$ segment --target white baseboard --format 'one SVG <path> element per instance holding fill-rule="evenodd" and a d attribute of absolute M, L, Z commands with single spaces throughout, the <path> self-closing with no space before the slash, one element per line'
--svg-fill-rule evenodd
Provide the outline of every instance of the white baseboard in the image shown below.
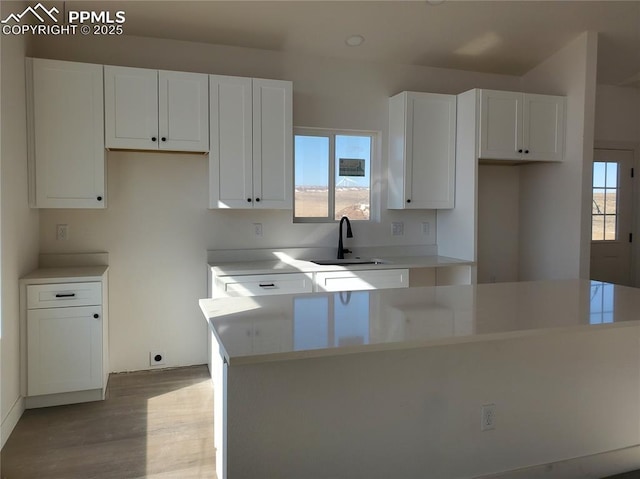
<path fill-rule="evenodd" d="M 552 463 L 545 464 L 499 473 L 479 476 L 474 479 L 589 479 L 600 478 L 633 470 L 640 469 L 640 444 L 626 448 Z"/>
<path fill-rule="evenodd" d="M 10 435 L 17 424 L 25 409 L 25 401 L 23 397 L 19 397 L 13 405 L 9 412 L 2 422 L 0 430 L 1 442 L 0 449 L 3 448 Z"/>

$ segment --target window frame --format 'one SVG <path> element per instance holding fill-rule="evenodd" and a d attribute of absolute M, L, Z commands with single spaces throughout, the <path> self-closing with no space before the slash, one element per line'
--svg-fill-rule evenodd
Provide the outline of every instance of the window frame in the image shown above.
<path fill-rule="evenodd" d="M 293 223 L 316 223 L 320 224 L 335 223 L 341 220 L 335 218 L 336 174 L 336 168 L 335 145 L 337 136 L 356 136 L 369 137 L 371 146 L 369 172 L 369 219 L 349 219 L 358 222 L 371 222 L 376 220 L 378 212 L 377 203 L 374 199 L 378 196 L 374 189 L 374 184 L 378 184 L 376 180 L 380 162 L 380 131 L 305 127 L 294 127 L 293 134 L 294 147 L 293 152 L 293 200 Z M 324 217 L 313 217 L 297 216 L 295 195 L 296 183 L 296 159 L 295 142 L 296 136 L 310 136 L 324 138 L 328 138 L 329 142 L 328 195 L 328 215 Z"/>

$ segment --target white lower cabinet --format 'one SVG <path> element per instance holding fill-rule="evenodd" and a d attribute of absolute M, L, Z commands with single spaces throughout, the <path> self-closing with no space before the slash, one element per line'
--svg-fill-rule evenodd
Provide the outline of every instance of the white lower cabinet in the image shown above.
<path fill-rule="evenodd" d="M 60 269 L 58 275 L 52 277 L 46 270 L 38 270 L 21 280 L 22 307 L 26 346 L 26 353 L 23 357 L 26 363 L 24 394 L 27 408 L 50 406 L 104 399 L 108 373 L 108 322 L 106 266 L 85 268 Z"/>
<path fill-rule="evenodd" d="M 28 369 L 27 373 L 28 381 L 27 391 L 29 396 L 60 393 L 102 388 L 102 306 L 97 306 L 27 310 Z"/>
<path fill-rule="evenodd" d="M 408 269 L 386 269 L 382 270 L 350 271 L 350 270 L 316 273 L 315 278 L 316 291 L 325 291 L 330 292 L 368 290 L 395 288 L 405 288 L 409 286 L 409 274 Z"/>
<path fill-rule="evenodd" d="M 380 269 L 378 270 L 346 270 L 311 273 L 287 273 L 265 274 L 222 276 L 211 275 L 211 288 L 210 297 L 254 296 L 322 292 L 352 291 L 395 288 L 404 288 L 409 286 L 409 269 Z"/>
<path fill-rule="evenodd" d="M 255 296 L 285 294 L 304 293 L 309 293 L 313 291 L 313 286 L 311 276 L 303 273 L 286 273 L 284 274 L 254 275 L 222 276 L 216 277 L 214 282 L 215 286 L 215 293 L 219 293 L 225 296 Z"/>

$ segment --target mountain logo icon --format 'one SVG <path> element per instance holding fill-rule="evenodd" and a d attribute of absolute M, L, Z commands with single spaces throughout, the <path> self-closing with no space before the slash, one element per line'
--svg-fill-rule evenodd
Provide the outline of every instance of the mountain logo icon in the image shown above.
<path fill-rule="evenodd" d="M 9 15 L 6 19 L 1 20 L 0 23 L 6 24 L 12 21 L 16 23 L 20 23 L 25 16 L 29 13 L 35 17 L 40 23 L 45 23 L 47 17 L 57 23 L 58 23 L 58 18 L 53 14 L 60 14 L 59 10 L 55 7 L 48 9 L 39 2 L 35 7 L 28 6 L 22 13 L 17 14 L 13 13 Z"/>

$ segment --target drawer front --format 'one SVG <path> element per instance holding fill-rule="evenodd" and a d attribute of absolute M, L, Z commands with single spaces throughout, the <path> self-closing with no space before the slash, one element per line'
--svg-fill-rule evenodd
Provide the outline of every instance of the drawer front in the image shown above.
<path fill-rule="evenodd" d="M 101 305 L 102 301 L 102 287 L 100 282 L 88 282 L 84 283 L 59 283 L 53 284 L 31 285 L 27 285 L 27 309 L 36 309 L 81 306 Z"/>
<path fill-rule="evenodd" d="M 340 291 L 352 291 L 397 288 L 404 288 L 408 287 L 408 269 L 390 269 L 386 270 L 347 271 L 325 272 L 316 274 L 316 279 L 317 291 L 327 291 L 331 292 Z"/>
<path fill-rule="evenodd" d="M 284 294 L 303 293 L 312 292 L 312 279 L 303 273 L 293 273 L 291 274 L 261 275 L 229 276 L 225 276 L 216 278 L 216 282 L 220 291 L 227 296 L 255 296 Z"/>

